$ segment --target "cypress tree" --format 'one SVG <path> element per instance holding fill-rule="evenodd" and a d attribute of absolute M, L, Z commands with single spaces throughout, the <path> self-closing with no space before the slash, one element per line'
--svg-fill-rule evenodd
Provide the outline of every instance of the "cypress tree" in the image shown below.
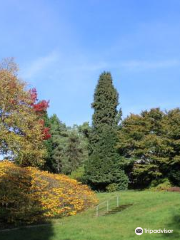
<path fill-rule="evenodd" d="M 123 170 L 121 170 L 119 156 L 116 150 L 117 138 L 117 134 L 118 124 L 121 118 L 121 111 L 117 111 L 118 101 L 118 94 L 116 89 L 114 88 L 111 75 L 109 72 L 105 72 L 100 75 L 99 79 L 94 95 L 94 102 L 92 103 L 92 107 L 94 110 L 92 125 L 92 128 L 89 141 L 89 159 L 85 167 L 85 176 L 89 184 L 96 189 L 105 190 L 109 184 L 116 184 L 119 188 L 123 189 L 127 187 L 127 178 Z"/>

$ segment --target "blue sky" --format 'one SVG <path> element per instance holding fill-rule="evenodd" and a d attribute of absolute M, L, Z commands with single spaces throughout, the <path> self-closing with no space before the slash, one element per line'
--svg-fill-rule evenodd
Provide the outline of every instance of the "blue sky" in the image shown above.
<path fill-rule="evenodd" d="M 68 125 L 80 124 L 86 121 L 90 122 L 93 111 L 90 106 L 93 100 L 93 94 L 99 76 L 103 70 L 112 72 L 114 84 L 120 95 L 120 104 L 122 108 L 124 117 L 131 112 L 138 113 L 142 110 L 160 106 L 163 110 L 180 106 L 180 0 L 174 0 L 75 0 L 9 0 L 1 1 L 0 14 L 0 27 L 1 31 L 0 44 L 1 48 L 0 58 L 14 57 L 20 68 L 19 76 L 29 83 L 30 87 L 36 87 L 39 93 L 39 98 L 50 100 L 49 115 L 56 113 L 60 119 Z"/>

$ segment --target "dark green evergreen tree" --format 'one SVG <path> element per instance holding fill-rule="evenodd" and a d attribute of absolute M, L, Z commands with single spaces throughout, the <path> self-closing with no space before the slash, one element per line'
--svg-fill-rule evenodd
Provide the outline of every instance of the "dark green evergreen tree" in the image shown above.
<path fill-rule="evenodd" d="M 77 158 L 76 156 L 75 160 L 73 156 L 72 161 L 73 159 L 78 163 L 76 164 L 72 164 L 75 166 L 72 171 L 70 177 L 71 177 L 81 182 L 84 182 L 84 166 L 88 159 L 88 150 L 89 136 L 91 129 L 88 122 L 84 122 L 83 124 L 78 126 L 76 125 L 75 124 L 72 130 L 73 135 L 77 138 L 76 139 L 73 144 L 74 146 L 76 150 L 75 153 L 76 153 L 75 155 L 79 157 Z M 71 146 L 72 144 L 70 144 L 72 141 L 69 138 L 69 143 Z M 70 151 L 66 151 L 69 152 L 70 154 Z M 72 153 L 73 154 L 74 156 L 74 153 Z M 71 167 L 70 168 L 71 170 Z"/>
<path fill-rule="evenodd" d="M 65 153 L 67 145 L 68 135 L 68 131 L 66 125 L 59 120 L 57 116 L 57 115 L 54 114 L 50 119 L 51 131 L 52 138 L 51 136 L 52 142 L 52 157 L 53 167 L 56 173 L 62 173 L 63 169 L 63 164 L 65 157 Z"/>
<path fill-rule="evenodd" d="M 116 150 L 117 138 L 117 131 L 119 122 L 121 118 L 121 111 L 117 111 L 118 103 L 118 94 L 116 90 L 113 85 L 111 74 L 107 72 L 103 72 L 100 76 L 94 95 L 94 101 L 92 105 L 94 109 L 92 128 L 89 140 L 89 159 L 85 167 L 85 177 L 88 183 L 93 187 L 97 189 L 105 190 L 109 184 L 115 183 L 121 188 L 126 188 L 128 180 L 126 176 L 121 167 L 119 156 Z"/>
<path fill-rule="evenodd" d="M 79 126 L 75 125 L 72 127 L 68 127 L 58 119 L 57 115 L 53 115 L 49 119 L 46 113 L 44 120 L 45 120 L 45 126 L 50 128 L 51 138 L 45 141 L 45 143 L 47 150 L 47 156 L 45 159 L 45 164 L 43 169 L 52 172 L 67 174 L 71 174 L 74 171 L 78 170 L 79 167 L 83 167 L 84 162 L 87 161 L 88 155 L 87 138 L 81 130 L 80 132 Z"/>
<path fill-rule="evenodd" d="M 78 129 L 79 133 L 83 133 L 82 134 L 86 140 L 89 140 L 89 136 L 91 131 L 91 125 L 90 127 L 89 122 L 84 122 L 83 124 L 78 126 Z"/>
<path fill-rule="evenodd" d="M 71 174 L 74 171 L 79 167 L 82 166 L 83 156 L 83 149 L 80 142 L 80 139 L 76 132 L 71 130 L 71 131 L 69 134 L 67 142 L 67 146 L 65 152 L 65 158 L 63 164 L 63 170 L 62 168 L 63 173 L 67 174 Z"/>

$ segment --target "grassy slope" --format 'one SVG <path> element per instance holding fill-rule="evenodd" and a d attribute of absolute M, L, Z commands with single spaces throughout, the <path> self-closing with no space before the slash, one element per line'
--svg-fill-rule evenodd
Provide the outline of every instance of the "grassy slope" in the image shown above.
<path fill-rule="evenodd" d="M 119 204 L 126 204 L 133 203 L 133 205 L 119 213 L 105 216 L 95 217 L 94 216 L 95 211 L 92 209 L 78 215 L 54 221 L 50 224 L 52 225 L 35 228 L 23 229 L 7 232 L 0 232 L 0 240 L 75 240 L 125 240 L 140 239 L 156 239 L 160 240 L 169 239 L 175 240 L 176 239 L 180 239 L 180 193 L 162 192 L 150 192 L 146 191 L 142 192 L 126 191 L 125 192 L 111 193 L 103 193 L 97 194 L 101 202 L 113 196 L 119 195 L 121 199 Z M 144 234 L 138 237 L 134 232 L 136 227 L 139 227 L 153 229 L 173 229 L 175 233 L 169 234 Z"/>

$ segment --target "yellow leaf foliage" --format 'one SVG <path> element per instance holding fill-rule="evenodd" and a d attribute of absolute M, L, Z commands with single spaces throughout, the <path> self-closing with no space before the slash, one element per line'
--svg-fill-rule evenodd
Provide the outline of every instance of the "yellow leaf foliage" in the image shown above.
<path fill-rule="evenodd" d="M 22 168 L 8 161 L 0 162 L 0 222 L 5 224 L 10 223 L 17 225 L 20 224 L 28 224 L 55 217 L 61 217 L 70 215 L 74 215 L 79 212 L 84 210 L 98 202 L 97 201 L 94 192 L 89 189 L 87 185 L 83 185 L 75 180 L 71 179 L 64 175 L 57 174 L 53 174 L 43 171 L 38 170 L 37 168 L 31 167 Z"/>
<path fill-rule="evenodd" d="M 17 67 L 15 63 L 11 60 L 0 63 L 0 154 L 4 154 L 14 159 L 18 163 L 24 166 L 37 166 L 43 164 L 43 159 L 46 154 L 46 150 L 44 147 L 43 140 L 42 125 L 39 121 L 39 118 L 35 112 L 31 105 L 32 101 L 30 93 L 27 89 L 27 84 L 23 81 L 18 78 L 17 73 Z"/>

